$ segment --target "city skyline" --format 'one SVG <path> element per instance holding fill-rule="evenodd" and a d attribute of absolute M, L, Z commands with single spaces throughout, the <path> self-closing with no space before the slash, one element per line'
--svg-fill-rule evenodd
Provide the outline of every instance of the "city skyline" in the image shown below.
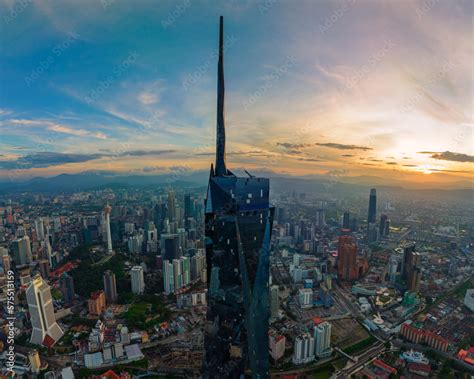
<path fill-rule="evenodd" d="M 451 6 L 440 2 L 371 3 L 348 1 L 316 4 L 306 3 L 290 8 L 288 4 L 275 2 L 226 3 L 216 7 L 201 6 L 188 2 L 151 7 L 146 1 L 133 7 L 119 1 L 87 2 L 80 7 L 71 2 L 59 4 L 27 3 L 13 12 L 9 0 L 1 3 L 6 40 L 0 51 L 4 88 L 1 94 L 0 126 L 4 138 L 0 144 L 0 178 L 13 180 L 97 170 L 131 174 L 163 174 L 178 168 L 189 171 L 206 169 L 212 160 L 214 146 L 215 62 L 215 18 L 222 13 L 233 33 L 226 33 L 224 43 L 228 59 L 227 108 L 228 155 L 233 157 L 230 169 L 241 167 L 291 175 L 375 176 L 395 178 L 404 183 L 432 182 L 439 186 L 461 182 L 464 187 L 473 178 L 471 46 L 470 16 L 473 3 L 460 1 Z M 72 11 L 76 16 L 69 25 L 61 16 Z"/>

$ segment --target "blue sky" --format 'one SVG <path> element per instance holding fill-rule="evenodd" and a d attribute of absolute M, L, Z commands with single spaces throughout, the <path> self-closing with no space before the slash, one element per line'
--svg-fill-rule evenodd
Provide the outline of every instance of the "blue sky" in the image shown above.
<path fill-rule="evenodd" d="M 226 116 L 230 165 L 298 174 L 377 175 L 398 175 L 400 179 L 450 181 L 472 178 L 474 161 L 472 103 L 472 1 L 369 1 L 355 0 L 333 1 L 169 1 L 4 1 L 0 5 L 2 42 L 0 52 L 1 87 L 0 92 L 0 175 L 18 178 L 91 170 L 160 173 L 177 166 L 193 169 L 208 168 L 214 152 L 218 15 L 224 15 L 226 40 L 225 63 L 226 91 Z"/>

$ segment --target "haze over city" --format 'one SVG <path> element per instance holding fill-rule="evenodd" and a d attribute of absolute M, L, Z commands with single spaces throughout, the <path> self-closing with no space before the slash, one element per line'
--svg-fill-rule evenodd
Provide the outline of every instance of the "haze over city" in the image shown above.
<path fill-rule="evenodd" d="M 382 1 L 286 2 L 282 1 L 201 3 L 191 1 L 131 3 L 111 0 L 98 1 L 24 2 L 22 6 L 6 0 L 0 3 L 3 16 L 0 61 L 2 84 L 0 92 L 0 182 L 94 171 L 122 174 L 159 175 L 177 171 L 184 173 L 208 169 L 214 153 L 216 88 L 215 75 L 216 46 L 215 19 L 224 13 L 227 27 L 225 32 L 227 151 L 232 167 L 292 176 L 323 175 L 337 178 L 378 177 L 380 182 L 437 187 L 469 188 L 474 175 L 472 96 L 472 1 Z"/>

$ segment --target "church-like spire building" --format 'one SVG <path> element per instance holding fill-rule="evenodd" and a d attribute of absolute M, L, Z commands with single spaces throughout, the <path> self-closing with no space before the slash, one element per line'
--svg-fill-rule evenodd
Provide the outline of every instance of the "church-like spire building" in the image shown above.
<path fill-rule="evenodd" d="M 225 90 L 224 80 L 223 53 L 224 46 L 223 38 L 224 40 L 223 31 L 223 16 L 220 17 L 219 40 L 219 48 L 218 71 L 217 98 L 217 122 L 216 145 L 216 151 L 215 174 L 219 176 L 227 175 L 226 161 L 225 132 L 224 102 Z"/>
<path fill-rule="evenodd" d="M 269 179 L 252 176 L 239 178 L 226 168 L 225 150 L 223 39 L 223 20 L 221 16 L 219 31 L 219 55 L 218 66 L 216 156 L 215 167 L 211 166 L 208 188 L 205 203 L 205 230 L 208 295 L 207 323 L 205 337 L 205 348 L 206 352 L 203 368 L 203 378 L 242 378 L 249 369 L 253 378 L 265 379 L 269 377 L 268 339 L 269 305 L 269 255 L 274 209 L 269 204 Z"/>

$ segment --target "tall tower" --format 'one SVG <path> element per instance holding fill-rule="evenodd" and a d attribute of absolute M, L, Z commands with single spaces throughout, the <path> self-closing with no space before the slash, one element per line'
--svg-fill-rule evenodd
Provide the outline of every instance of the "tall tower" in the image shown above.
<path fill-rule="evenodd" d="M 38 275 L 32 281 L 26 291 L 26 295 L 32 326 L 32 332 L 30 342 L 37 345 L 53 346 L 63 335 L 64 333 L 56 322 L 50 288 L 48 284 Z"/>
<path fill-rule="evenodd" d="M 223 40 L 223 20 L 221 16 L 219 31 L 219 50 L 218 73 L 216 159 L 215 168 L 211 165 L 210 175 L 205 203 L 207 281 L 209 288 L 209 296 L 205 342 L 206 353 L 203 368 L 203 378 L 237 378 L 243 376 L 246 369 L 250 369 L 254 378 L 269 378 L 268 326 L 270 314 L 269 287 L 269 252 L 274 210 L 269 203 L 269 178 L 245 177 L 238 177 L 226 168 L 225 153 L 224 97 Z"/>
<path fill-rule="evenodd" d="M 108 204 L 104 209 L 105 224 L 106 230 L 107 251 L 107 253 L 111 254 L 112 252 L 112 241 L 111 237 L 110 218 L 111 208 Z"/>
<path fill-rule="evenodd" d="M 223 16 L 220 16 L 219 39 L 218 77 L 217 92 L 217 122 L 216 145 L 216 175 L 227 175 L 226 162 L 225 133 L 224 106 L 224 102 L 225 88 L 224 83 L 223 48 Z"/>

